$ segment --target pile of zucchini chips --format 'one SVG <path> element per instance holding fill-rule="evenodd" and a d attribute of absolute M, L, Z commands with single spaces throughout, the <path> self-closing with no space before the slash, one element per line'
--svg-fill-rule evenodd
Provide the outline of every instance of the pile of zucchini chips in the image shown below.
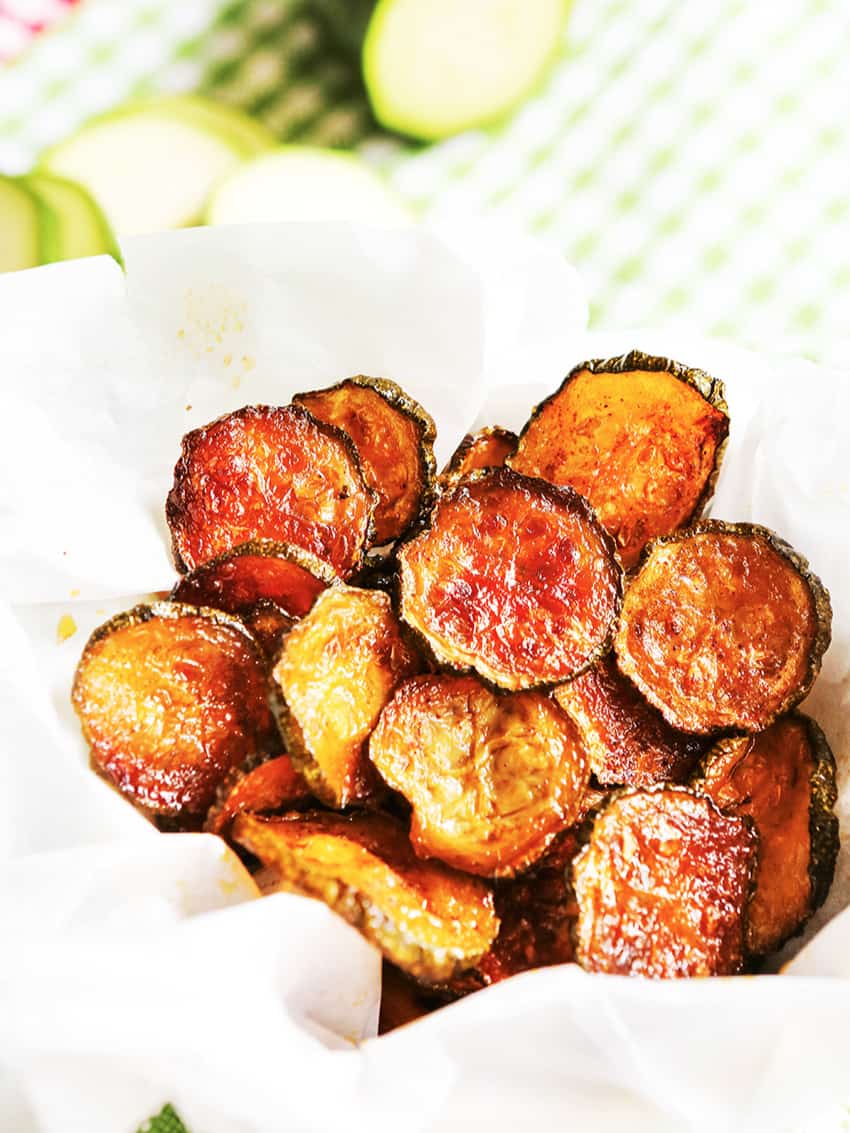
<path fill-rule="evenodd" d="M 466 437 L 441 475 L 435 476 L 433 420 L 392 381 L 359 377 L 297 396 L 286 407 L 245 406 L 185 435 L 165 506 L 179 578 L 168 598 L 121 613 L 91 635 L 77 669 L 72 698 L 96 769 L 163 829 L 212 831 L 229 841 L 270 887 L 320 898 L 382 950 L 385 960 L 385 1027 L 526 969 L 574 961 L 589 971 L 660 977 L 709 976 L 754 970 L 803 926 L 828 893 L 838 849 L 834 758 L 818 725 L 794 708 L 811 689 L 830 639 L 830 597 L 802 557 L 776 534 L 760 526 L 701 519 L 718 474 L 730 424 L 722 384 L 702 371 L 636 352 L 580 364 L 534 412 L 518 437 L 497 426 Z"/>

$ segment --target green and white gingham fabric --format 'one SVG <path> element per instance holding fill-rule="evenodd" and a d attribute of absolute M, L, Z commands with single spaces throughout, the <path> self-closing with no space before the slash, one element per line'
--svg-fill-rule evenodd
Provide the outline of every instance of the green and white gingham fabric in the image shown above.
<path fill-rule="evenodd" d="M 253 112 L 285 139 L 359 148 L 425 216 L 463 215 L 498 217 L 555 243 L 586 277 L 595 325 L 626 326 L 684 321 L 706 331 L 840 361 L 850 329 L 850 9 L 845 0 L 718 0 L 708 5 L 675 0 L 576 0 L 557 67 L 537 94 L 496 130 L 472 132 L 427 148 L 384 135 L 372 121 L 355 62 L 336 50 L 332 36 L 303 0 L 83 0 L 77 13 L 0 76 L 0 169 L 15 173 L 90 115 L 136 93 L 197 90 Z"/>

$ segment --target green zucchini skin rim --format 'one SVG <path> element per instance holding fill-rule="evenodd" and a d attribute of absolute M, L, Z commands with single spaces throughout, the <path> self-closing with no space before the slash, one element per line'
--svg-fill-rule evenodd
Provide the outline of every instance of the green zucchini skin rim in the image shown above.
<path fill-rule="evenodd" d="M 413 422 L 419 432 L 418 455 L 422 486 L 417 512 L 395 539 L 404 538 L 431 509 L 437 490 L 436 460 L 434 450 L 437 431 L 435 422 L 425 408 L 392 379 L 362 375 L 353 375 L 327 387 L 295 394 L 292 399 L 293 404 L 302 405 L 300 399 L 316 394 L 344 391 L 347 386 L 353 386 L 375 392 L 392 408 L 396 410 Z M 373 546 L 374 534 L 374 516 L 366 547 Z M 345 432 L 338 426 L 333 426 L 341 431 Z"/>
<path fill-rule="evenodd" d="M 205 561 L 179 578 L 172 588 L 169 599 L 173 602 L 177 601 L 174 596 L 180 587 L 197 579 L 202 579 L 230 560 L 246 556 L 279 559 L 290 562 L 304 570 L 328 586 L 337 585 L 342 581 L 332 566 L 309 551 L 291 543 L 259 538 L 255 538 L 224 551 L 213 558 Z M 264 602 L 270 602 L 279 606 L 273 599 L 261 598 L 254 605 Z"/>
<path fill-rule="evenodd" d="M 628 374 L 633 372 L 666 373 L 693 389 L 713 408 L 721 413 L 725 419 L 725 426 L 716 447 L 711 471 L 688 519 L 677 530 L 686 529 L 689 524 L 703 515 L 714 493 L 729 440 L 730 418 L 724 382 L 704 371 L 662 356 L 652 355 L 634 349 L 622 355 L 605 359 L 598 358 L 579 363 L 568 373 L 556 390 L 535 406 L 519 435 L 515 452 L 519 451 L 526 434 L 540 413 L 565 390 L 568 385 L 582 372 L 594 374 Z"/>
<path fill-rule="evenodd" d="M 288 755 L 318 801 L 329 808 L 338 811 L 344 808 L 357 807 L 367 808 L 380 801 L 386 794 L 386 789 L 378 772 L 368 757 L 368 736 L 364 742 L 363 752 L 368 775 L 375 778 L 366 794 L 355 796 L 344 801 L 328 784 L 318 762 L 312 753 L 306 741 L 300 724 L 288 704 L 282 689 L 274 676 L 274 671 L 286 650 L 288 632 L 284 637 L 280 650 L 270 666 L 270 681 L 273 692 L 272 708 Z M 398 622 L 401 638 L 405 639 L 406 625 L 400 621 L 391 597 L 383 591 L 367 590 L 369 596 L 379 596 L 386 601 L 387 609 Z M 332 589 L 341 590 L 344 584 L 339 584 Z M 313 608 L 324 597 L 320 594 Z M 414 647 L 418 648 L 418 643 L 414 642 Z M 349 589 L 361 589 L 353 586 Z"/>
<path fill-rule="evenodd" d="M 482 428 L 473 433 L 465 434 L 437 479 L 440 492 L 449 491 L 463 476 L 460 470 L 460 466 L 473 445 L 483 438 L 497 437 L 510 443 L 513 449 L 505 459 L 508 460 L 516 450 L 519 439 L 518 435 L 508 428 L 498 425 L 491 425 Z M 501 466 L 489 466 L 475 471 L 488 471 Z"/>
<path fill-rule="evenodd" d="M 410 631 L 421 653 L 437 668 L 454 674 L 475 676 L 492 691 L 499 693 L 514 693 L 522 691 L 548 692 L 581 676 L 611 651 L 619 623 L 625 591 L 625 573 L 613 538 L 602 525 L 589 501 L 570 486 L 559 486 L 538 477 L 532 477 L 505 466 L 495 469 L 480 469 L 466 475 L 437 496 L 427 517 L 396 545 L 393 553 L 397 564 L 398 582 L 397 616 Z M 538 492 L 578 513 L 595 531 L 614 568 L 615 574 L 615 604 L 605 637 L 583 664 L 567 677 L 540 681 L 514 688 L 502 685 L 477 670 L 473 664 L 459 665 L 447 659 L 420 628 L 412 623 L 405 614 L 404 566 L 406 549 L 417 539 L 430 533 L 439 508 L 457 492 L 490 477 L 505 481 L 529 484 Z"/>
<path fill-rule="evenodd" d="M 777 554 L 786 560 L 805 583 L 812 598 L 815 614 L 815 634 L 808 655 L 806 676 L 797 690 L 793 690 L 760 730 L 764 730 L 782 716 L 790 712 L 808 695 L 821 669 L 823 657 L 831 642 L 832 609 L 829 591 L 811 568 L 808 559 L 770 528 L 759 524 L 747 522 L 731 522 L 712 518 L 702 520 L 688 527 L 654 539 L 647 544 L 634 568 L 628 573 L 627 582 L 631 582 L 640 572 L 658 547 L 686 541 L 700 535 L 713 534 L 760 538 Z M 731 726 L 714 728 L 698 735 L 720 738 L 730 736 L 754 734 L 745 729 Z M 619 671 L 638 687 L 633 677 L 621 668 L 615 651 Z"/>
<path fill-rule="evenodd" d="M 809 836 L 810 842 L 808 872 L 810 891 L 808 912 L 801 922 L 781 938 L 769 955 L 776 953 L 789 941 L 801 935 L 814 913 L 825 901 L 832 884 L 840 844 L 838 819 L 834 813 L 834 807 L 837 800 L 836 765 L 833 752 L 820 726 L 809 716 L 795 709 L 784 716 L 804 724 L 814 763 L 809 779 Z M 719 738 L 698 763 L 689 782 L 698 793 L 713 762 L 725 755 L 727 745 L 741 743 L 758 737 L 754 735 L 738 735 Z M 751 959 L 758 962 L 766 958 L 760 953 L 750 953 Z"/>
<path fill-rule="evenodd" d="M 593 835 L 597 820 L 601 817 L 608 807 L 622 799 L 637 795 L 672 793 L 686 795 L 704 800 L 714 812 L 728 818 L 711 798 L 702 794 L 692 783 L 680 784 L 661 782 L 645 788 L 624 787 L 607 792 L 602 800 L 588 813 L 576 832 L 580 847 L 568 865 L 566 877 L 569 893 L 577 906 L 578 900 L 575 885 L 575 871 L 580 859 L 585 855 Z M 746 928 L 749 906 L 753 898 L 759 857 L 759 840 L 755 824 L 749 816 L 736 816 L 752 835 L 753 851 L 751 856 L 747 892 L 743 907 L 741 942 L 742 965 L 739 974 L 747 974 L 749 958 L 746 947 Z M 578 933 L 578 915 L 570 926 L 575 961 L 581 967 Z"/>
<path fill-rule="evenodd" d="M 281 889 L 320 900 L 359 932 L 388 959 L 425 986 L 439 985 L 457 977 L 476 965 L 486 953 L 487 947 L 478 955 L 459 955 L 456 949 L 442 948 L 431 951 L 421 945 L 408 934 L 404 933 L 361 893 L 355 887 L 332 880 L 317 883 L 309 870 L 300 865 L 297 852 L 287 850 L 289 868 L 286 879 L 277 881 Z M 242 840 L 237 826 L 244 826 L 240 814 L 234 822 L 232 839 L 256 854 L 250 843 Z M 328 812 L 310 810 L 303 812 L 292 812 L 292 819 L 313 820 Z M 492 887 L 483 879 L 477 878 L 488 889 L 492 906 Z M 266 822 L 262 816 L 249 815 L 253 822 Z M 436 863 L 448 872 L 460 873 L 438 861 Z M 336 815 L 341 819 L 356 817 L 356 812 L 346 815 Z M 395 869 L 391 862 L 385 862 L 391 869 Z M 380 860 L 380 855 L 367 851 Z M 496 936 L 499 923 L 496 917 Z"/>
<path fill-rule="evenodd" d="M 190 574 L 190 568 L 183 558 L 178 545 L 177 535 L 181 509 L 176 501 L 178 478 L 185 479 L 185 470 L 201 435 L 229 418 L 268 414 L 276 411 L 289 410 L 305 417 L 320 431 L 336 439 L 342 444 L 360 479 L 364 493 L 371 503 L 367 524 L 356 561 L 348 574 L 353 577 L 361 567 L 368 549 L 374 537 L 374 514 L 378 501 L 377 495 L 366 483 L 359 455 L 349 435 L 337 427 L 318 420 L 304 406 L 291 404 L 284 406 L 275 406 L 264 404 L 250 404 L 220 415 L 211 421 L 184 434 L 181 440 L 180 454 L 175 464 L 172 485 L 166 497 L 165 510 L 166 521 L 170 534 L 172 559 L 177 572 L 182 575 Z M 192 570 L 196 570 L 208 563 L 232 553 L 235 548 L 228 548 L 212 558 L 196 565 Z M 244 542 L 235 546 L 246 546 Z"/>

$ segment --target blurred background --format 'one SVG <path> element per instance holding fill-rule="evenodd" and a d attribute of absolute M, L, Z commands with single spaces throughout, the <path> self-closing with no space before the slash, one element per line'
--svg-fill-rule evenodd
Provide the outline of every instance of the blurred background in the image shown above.
<path fill-rule="evenodd" d="M 553 243 L 582 272 L 592 299 L 592 323 L 622 327 L 686 322 L 704 331 L 836 362 L 850 331 L 850 9 L 845 0 L 718 0 L 708 5 L 669 0 L 577 0 L 552 24 L 549 0 L 424 0 L 388 42 L 389 62 L 375 48 L 371 78 L 364 66 L 362 33 L 375 5 L 349 0 L 0 0 L 0 167 L 14 190 L 33 165 L 87 182 L 89 162 L 119 165 L 145 193 L 157 185 L 158 212 L 117 218 L 109 195 L 127 193 L 96 171 L 88 185 L 120 232 L 207 219 L 238 220 L 268 213 L 302 215 L 305 201 L 375 219 L 386 204 L 387 216 L 496 218 Z M 188 92 L 244 112 L 283 142 L 353 151 L 372 172 L 361 185 L 352 169 L 285 167 L 242 181 L 196 215 L 170 214 L 165 188 L 173 175 L 179 193 L 181 136 L 147 148 L 145 131 L 89 148 L 83 123 L 126 100 Z M 517 80 L 488 19 L 500 7 L 533 23 L 539 43 L 515 33 L 516 53 L 537 54 Z M 438 107 L 418 103 L 413 127 L 396 108 L 407 93 L 391 87 L 421 78 L 443 88 Z M 453 99 L 468 103 L 479 85 L 485 88 L 479 111 L 486 125 L 452 119 Z M 238 151 L 240 164 L 268 150 L 260 136 Z M 216 155 L 208 174 L 219 185 L 234 169 L 218 169 Z M 383 8 L 416 7 L 410 0 L 383 0 Z M 498 104 L 500 82 L 511 106 Z"/>

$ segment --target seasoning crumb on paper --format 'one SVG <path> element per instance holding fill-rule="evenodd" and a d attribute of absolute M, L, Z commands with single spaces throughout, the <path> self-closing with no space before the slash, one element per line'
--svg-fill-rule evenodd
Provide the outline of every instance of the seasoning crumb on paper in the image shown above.
<path fill-rule="evenodd" d="M 72 588 L 70 591 L 70 597 L 75 598 L 79 596 L 81 592 L 79 588 Z"/>
<path fill-rule="evenodd" d="M 64 614 L 59 619 L 56 633 L 57 643 L 61 644 L 75 634 L 77 630 L 77 625 L 71 614 Z"/>

